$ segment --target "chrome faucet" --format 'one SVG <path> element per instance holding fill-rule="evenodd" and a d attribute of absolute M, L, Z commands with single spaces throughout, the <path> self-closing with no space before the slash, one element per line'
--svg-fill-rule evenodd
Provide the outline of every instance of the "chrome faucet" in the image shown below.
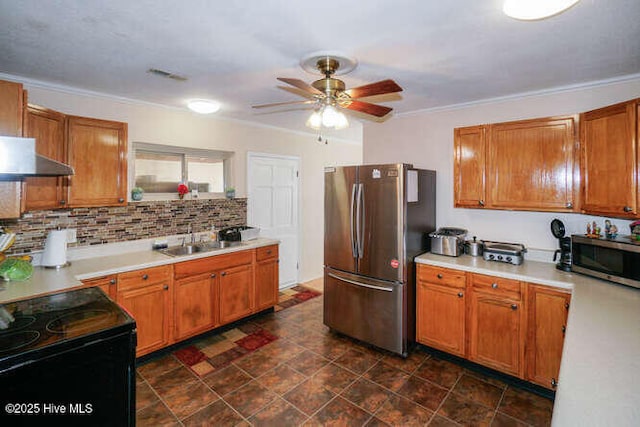
<path fill-rule="evenodd" d="M 185 236 L 183 236 L 182 241 L 182 246 L 184 247 L 186 244 L 186 239 L 190 234 L 190 236 L 191 245 L 194 245 L 196 240 L 195 235 L 193 232 L 192 225 L 190 222 L 187 226 L 187 232 Z"/>

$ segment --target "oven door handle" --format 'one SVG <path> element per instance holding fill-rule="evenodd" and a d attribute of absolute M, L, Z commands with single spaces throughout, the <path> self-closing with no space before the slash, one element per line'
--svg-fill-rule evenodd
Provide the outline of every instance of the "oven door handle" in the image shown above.
<path fill-rule="evenodd" d="M 393 289 L 377 286 L 366 284 L 352 280 L 340 277 L 331 273 L 328 273 L 329 276 L 335 279 L 348 283 L 361 287 L 388 292 L 393 292 Z"/>

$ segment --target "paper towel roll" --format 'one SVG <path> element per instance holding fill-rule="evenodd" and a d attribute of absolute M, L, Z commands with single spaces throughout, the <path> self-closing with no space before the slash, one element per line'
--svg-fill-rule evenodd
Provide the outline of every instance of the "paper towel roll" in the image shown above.
<path fill-rule="evenodd" d="M 48 235 L 45 243 L 45 247 L 42 256 L 41 264 L 46 267 L 52 267 L 59 268 L 65 266 L 67 263 L 67 230 L 51 230 Z"/>

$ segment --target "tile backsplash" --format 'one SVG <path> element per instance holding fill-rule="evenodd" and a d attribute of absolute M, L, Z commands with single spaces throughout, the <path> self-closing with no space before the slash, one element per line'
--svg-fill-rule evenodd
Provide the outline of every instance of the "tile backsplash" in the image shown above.
<path fill-rule="evenodd" d="M 136 202 L 120 207 L 104 207 L 33 211 L 24 213 L 20 219 L 10 220 L 0 220 L 0 227 L 6 227 L 17 234 L 16 241 L 7 254 L 29 252 L 43 249 L 48 231 L 58 228 L 77 228 L 77 242 L 67 246 L 74 247 L 158 237 L 162 236 L 186 233 L 190 223 L 194 232 L 206 231 L 214 224 L 219 228 L 246 224 L 246 198 L 234 199 L 206 199 Z"/>

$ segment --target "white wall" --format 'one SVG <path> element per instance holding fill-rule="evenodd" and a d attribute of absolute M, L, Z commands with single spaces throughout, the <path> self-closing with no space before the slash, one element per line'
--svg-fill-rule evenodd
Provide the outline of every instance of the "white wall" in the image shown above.
<path fill-rule="evenodd" d="M 301 226 L 302 240 L 299 279 L 305 281 L 322 276 L 323 246 L 323 171 L 325 165 L 352 164 L 362 163 L 362 141 L 329 141 L 329 145 L 319 145 L 314 134 L 305 134 L 252 125 L 244 122 L 223 120 L 153 105 L 139 104 L 108 98 L 59 91 L 26 85 L 30 102 L 68 114 L 127 122 L 129 143 L 134 141 L 200 148 L 234 151 L 235 155 L 232 162 L 232 175 L 237 197 L 246 197 L 246 160 L 248 151 L 301 157 Z"/>
<path fill-rule="evenodd" d="M 541 249 L 556 249 L 557 242 L 550 233 L 550 223 L 553 218 L 560 218 L 567 227 L 567 233 L 585 233 L 587 222 L 595 220 L 603 227 L 604 218 L 573 214 L 540 213 L 536 212 L 515 212 L 491 210 L 462 209 L 453 207 L 453 129 L 457 127 L 556 115 L 573 114 L 635 98 L 640 96 L 640 78 L 631 81 L 596 85 L 581 88 L 495 101 L 435 111 L 425 111 L 396 117 L 383 124 L 364 124 L 363 155 L 365 163 L 398 162 L 412 163 L 417 167 L 437 170 L 437 226 L 459 226 L 469 230 L 469 235 L 477 235 L 480 239 L 524 243 L 527 247 Z M 623 234 L 629 234 L 628 220 L 613 220 Z"/>

